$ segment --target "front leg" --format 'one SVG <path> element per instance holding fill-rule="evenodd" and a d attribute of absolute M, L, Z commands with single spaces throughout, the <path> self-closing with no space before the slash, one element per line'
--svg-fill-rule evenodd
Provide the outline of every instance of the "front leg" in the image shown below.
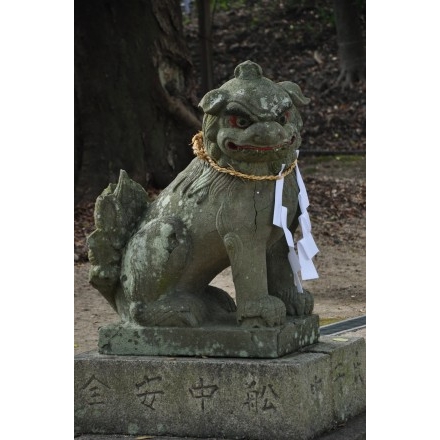
<path fill-rule="evenodd" d="M 288 258 L 289 249 L 283 236 L 267 252 L 268 290 L 269 294 L 280 298 L 285 303 L 288 315 L 295 316 L 311 315 L 314 305 L 314 300 L 311 293 L 304 289 L 302 293 L 298 292 L 297 288 L 294 283 L 293 273 Z"/>
<path fill-rule="evenodd" d="M 266 259 L 266 251 L 265 246 L 250 240 L 242 240 L 238 234 L 230 232 L 225 235 L 223 239 L 226 249 L 230 259 L 233 278 L 236 292 L 237 308 L 236 314 L 238 323 L 246 327 L 271 327 L 280 325 L 285 322 L 286 312 L 286 308 L 283 302 L 279 299 L 268 294 Z"/>

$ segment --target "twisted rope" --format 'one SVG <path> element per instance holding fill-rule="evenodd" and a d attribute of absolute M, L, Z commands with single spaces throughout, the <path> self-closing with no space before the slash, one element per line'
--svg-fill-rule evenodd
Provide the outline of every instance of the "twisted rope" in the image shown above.
<path fill-rule="evenodd" d="M 195 155 L 200 159 L 208 162 L 211 167 L 217 171 L 223 173 L 230 174 L 230 175 L 250 180 L 258 181 L 269 180 L 269 181 L 282 179 L 293 171 L 297 163 L 297 159 L 288 167 L 287 167 L 284 172 L 279 175 L 265 175 L 261 176 L 245 174 L 235 170 L 231 168 L 226 168 L 222 167 L 215 162 L 207 153 L 204 146 L 203 139 L 203 132 L 198 132 L 192 139 L 192 148 Z"/>

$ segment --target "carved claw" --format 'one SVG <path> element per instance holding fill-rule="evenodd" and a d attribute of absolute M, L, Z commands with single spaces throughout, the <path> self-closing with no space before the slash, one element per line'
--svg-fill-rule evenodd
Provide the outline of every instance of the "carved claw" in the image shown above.
<path fill-rule="evenodd" d="M 284 324 L 286 316 L 286 308 L 283 302 L 279 299 L 269 295 L 255 300 L 247 300 L 242 304 L 237 306 L 237 320 L 242 326 L 249 327 L 272 327 Z"/>
<path fill-rule="evenodd" d="M 305 289 L 303 293 L 299 293 L 295 287 L 292 287 L 286 290 L 285 290 L 278 295 L 284 302 L 287 310 L 287 314 L 291 316 L 301 316 L 313 314 L 312 313 L 314 306 L 314 300 L 313 296 L 310 292 Z"/>

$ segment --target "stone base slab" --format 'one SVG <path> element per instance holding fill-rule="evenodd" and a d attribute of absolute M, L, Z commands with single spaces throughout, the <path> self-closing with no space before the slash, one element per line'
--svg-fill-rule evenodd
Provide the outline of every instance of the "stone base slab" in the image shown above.
<path fill-rule="evenodd" d="M 365 340 L 361 338 L 328 337 L 321 337 L 320 342 L 283 357 L 275 359 L 209 358 L 130 356 L 111 356 L 92 352 L 75 356 L 75 434 L 114 434 L 214 438 L 228 438 L 262 440 L 273 439 L 308 440 L 363 412 L 366 404 L 365 387 Z"/>
<path fill-rule="evenodd" d="M 301 348 L 318 342 L 319 336 L 319 315 L 311 315 L 306 317 L 296 318 L 288 318 L 285 325 L 272 328 L 243 328 L 232 322 L 225 325 L 214 325 L 195 328 L 161 327 L 143 327 L 130 323 L 123 323 L 111 324 L 99 329 L 98 351 L 102 354 L 130 355 L 165 356 L 198 356 L 221 357 L 266 358 L 276 358 L 295 351 Z"/>

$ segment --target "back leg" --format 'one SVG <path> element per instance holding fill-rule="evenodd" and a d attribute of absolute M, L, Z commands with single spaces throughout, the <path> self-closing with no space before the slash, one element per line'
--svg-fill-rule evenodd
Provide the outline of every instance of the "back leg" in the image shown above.
<path fill-rule="evenodd" d="M 120 279 L 124 290 L 125 296 L 129 302 L 149 303 L 155 301 L 163 295 L 167 294 L 176 285 L 184 270 L 188 260 L 188 254 L 191 247 L 191 241 L 181 220 L 175 216 L 161 219 L 156 219 L 142 225 L 127 245 L 122 261 Z"/>
<path fill-rule="evenodd" d="M 190 327 L 198 327 L 206 318 L 208 314 L 207 308 L 203 300 L 199 296 L 190 294 L 175 294 L 165 295 L 151 303 L 133 302 L 130 307 L 130 314 L 133 320 L 137 323 L 144 326 Z"/>

